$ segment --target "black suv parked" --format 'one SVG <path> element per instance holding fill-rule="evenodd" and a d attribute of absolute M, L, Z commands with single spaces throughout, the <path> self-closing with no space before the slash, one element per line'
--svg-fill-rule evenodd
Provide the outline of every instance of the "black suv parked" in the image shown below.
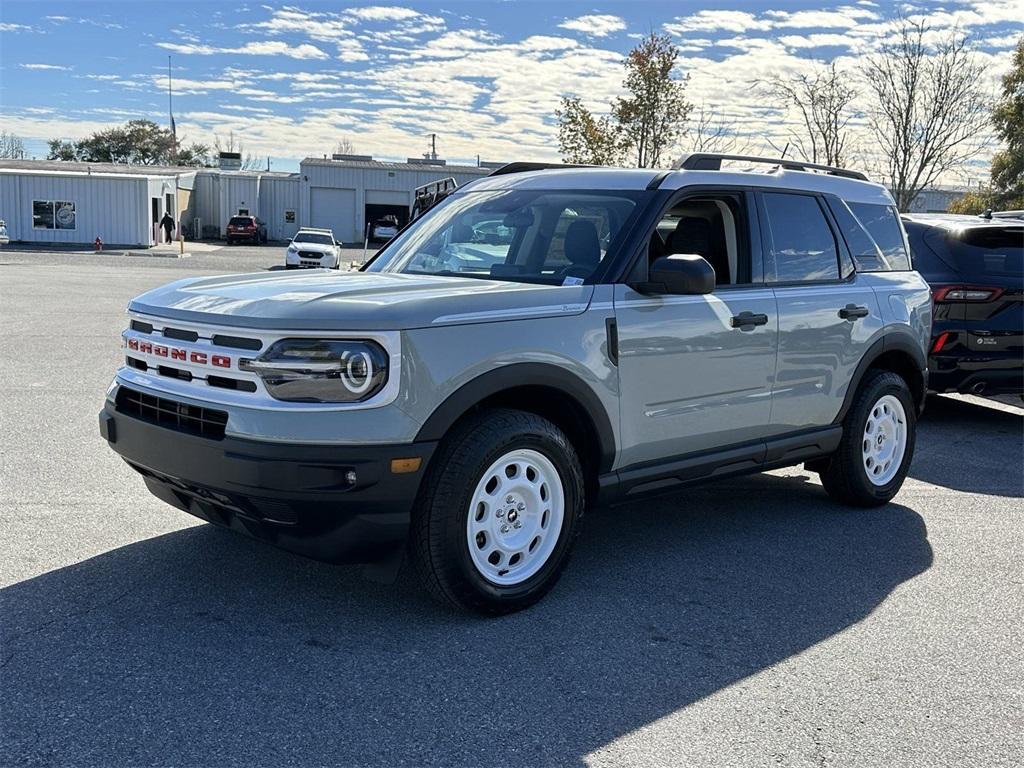
<path fill-rule="evenodd" d="M 906 215 L 903 219 L 911 247 L 914 266 L 930 284 L 933 292 L 934 318 L 929 361 L 929 386 L 936 391 L 982 394 L 1024 394 L 1024 220 L 947 215 Z"/>

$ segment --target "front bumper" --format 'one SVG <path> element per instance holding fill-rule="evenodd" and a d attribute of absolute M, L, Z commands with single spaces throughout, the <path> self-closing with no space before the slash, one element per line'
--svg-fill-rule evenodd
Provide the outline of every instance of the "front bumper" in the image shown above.
<path fill-rule="evenodd" d="M 229 437 L 218 440 L 185 433 L 118 412 L 110 401 L 99 414 L 101 435 L 143 478 L 150 491 L 160 499 L 209 522 L 232 529 L 290 551 L 327 562 L 371 562 L 388 556 L 405 541 L 412 507 L 436 443 L 428 442 L 402 445 L 333 445 L 268 443 Z M 418 472 L 392 474 L 391 459 L 421 458 Z M 348 481 L 350 472 L 355 472 L 355 483 Z"/>

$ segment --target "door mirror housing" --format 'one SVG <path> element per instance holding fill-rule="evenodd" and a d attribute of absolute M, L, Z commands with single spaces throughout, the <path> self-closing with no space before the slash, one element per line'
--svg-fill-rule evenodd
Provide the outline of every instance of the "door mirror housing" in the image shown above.
<path fill-rule="evenodd" d="M 713 293 L 716 283 L 716 276 L 713 268 L 707 260 L 697 254 L 675 254 L 656 259 L 650 266 L 648 281 L 634 286 L 640 293 L 676 295 L 697 295 Z"/>

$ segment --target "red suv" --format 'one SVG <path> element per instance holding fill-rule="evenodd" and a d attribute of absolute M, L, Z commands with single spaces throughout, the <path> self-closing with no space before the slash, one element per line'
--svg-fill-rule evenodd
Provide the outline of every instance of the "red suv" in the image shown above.
<path fill-rule="evenodd" d="M 228 245 L 242 241 L 247 241 L 257 244 L 267 242 L 267 232 L 265 222 L 255 216 L 247 215 L 237 215 L 230 219 L 226 229 L 226 240 Z"/>

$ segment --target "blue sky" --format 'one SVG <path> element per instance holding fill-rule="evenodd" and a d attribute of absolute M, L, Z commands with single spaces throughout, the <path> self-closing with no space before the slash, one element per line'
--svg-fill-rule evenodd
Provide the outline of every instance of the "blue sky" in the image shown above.
<path fill-rule="evenodd" d="M 393 159 L 422 154 L 436 131 L 440 155 L 455 160 L 557 159 L 553 113 L 561 95 L 578 95 L 599 111 L 620 91 L 623 55 L 648 31 L 667 32 L 682 49 L 681 69 L 689 74 L 688 97 L 751 152 L 786 143 L 794 117 L 765 103 L 752 84 L 769 73 L 800 73 L 833 59 L 852 70 L 891 32 L 891 20 L 898 12 L 926 18 L 938 36 L 957 26 L 972 37 L 986 66 L 986 86 L 993 94 L 1016 38 L 1024 31 L 1024 0 L 917 0 L 899 5 L 865 0 L 838 2 L 466 2 L 417 2 L 383 5 L 293 1 L 290 5 L 234 2 L 29 2 L 5 0 L 0 8 L 0 127 L 25 137 L 30 154 L 45 154 L 45 137 L 75 138 L 137 116 L 167 122 L 166 57 L 172 55 L 175 86 L 175 114 L 180 136 L 206 142 L 233 131 L 249 152 L 273 158 L 274 169 L 295 170 L 301 157 L 332 152 L 339 138 L 349 138 L 357 152 Z M 863 138 L 863 152 L 870 154 L 870 140 Z"/>

